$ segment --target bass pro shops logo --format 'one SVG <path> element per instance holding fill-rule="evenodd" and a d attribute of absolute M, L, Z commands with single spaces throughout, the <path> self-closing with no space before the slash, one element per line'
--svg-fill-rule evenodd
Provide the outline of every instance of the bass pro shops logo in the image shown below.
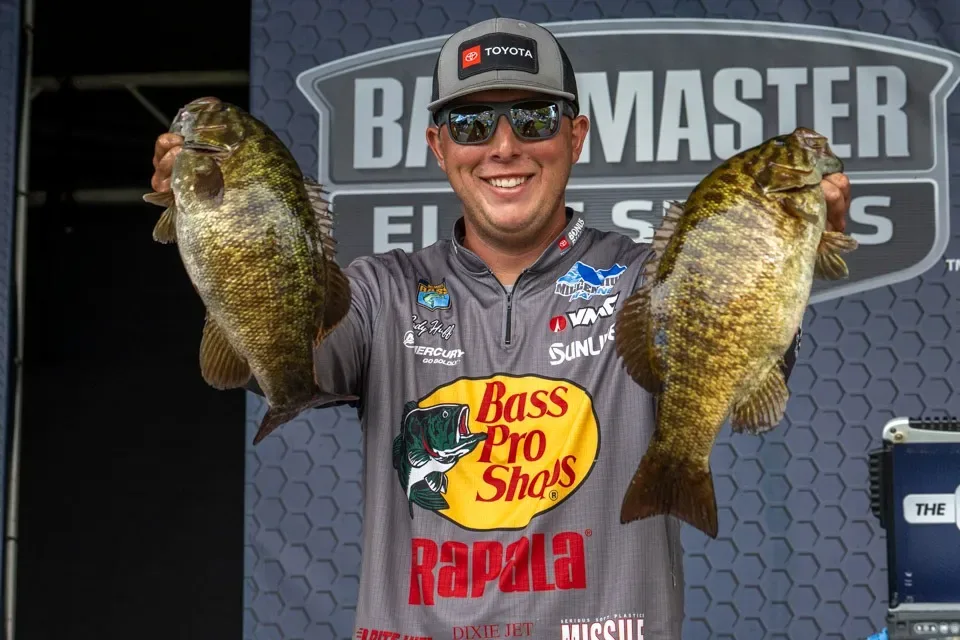
<path fill-rule="evenodd" d="M 393 463 L 404 499 L 408 501 L 411 518 L 419 511 L 433 512 L 469 530 L 523 529 L 538 515 L 560 505 L 585 482 L 595 463 L 599 450 L 600 430 L 590 395 L 585 390 L 569 381 L 530 376 L 497 375 L 491 378 L 475 379 L 461 378 L 405 405 L 399 432 L 393 443 Z"/>
<path fill-rule="evenodd" d="M 650 243 L 668 200 L 685 200 L 694 186 L 727 157 L 802 124 L 826 135 L 852 182 L 848 231 L 861 247 L 848 257 L 849 279 L 814 282 L 811 304 L 903 282 L 941 265 L 951 233 L 947 101 L 960 81 L 960 53 L 914 41 L 854 30 L 758 21 L 687 19 L 626 19 L 559 22 L 549 25 L 574 64 L 581 110 L 592 123 L 566 194 L 566 204 L 583 215 L 587 227 L 623 233 L 638 243 Z M 318 112 L 317 178 L 329 191 L 333 209 L 351 212 L 337 220 L 338 258 L 346 263 L 360 256 L 399 249 L 411 252 L 449 237 L 463 208 L 425 142 L 435 59 L 449 33 L 348 56 L 301 72 L 296 85 Z M 464 42 L 451 72 L 466 75 L 484 72 L 493 61 L 523 71 L 537 66 L 535 41 L 507 39 Z M 568 282 L 573 299 L 589 299 L 590 286 L 579 292 Z M 556 239 L 561 253 L 574 244 L 575 236 Z M 442 313 L 442 298 L 423 308 Z"/>

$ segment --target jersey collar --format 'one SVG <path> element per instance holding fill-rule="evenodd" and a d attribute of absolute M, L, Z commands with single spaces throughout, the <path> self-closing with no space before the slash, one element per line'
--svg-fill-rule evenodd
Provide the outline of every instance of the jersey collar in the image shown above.
<path fill-rule="evenodd" d="M 567 223 L 563 231 L 548 246 L 539 257 L 526 271 L 531 274 L 549 271 L 558 265 L 560 261 L 568 257 L 584 234 L 586 225 L 585 220 L 581 214 L 568 207 L 566 209 Z M 491 272 L 482 259 L 463 245 L 465 231 L 464 218 L 460 217 L 455 223 L 451 243 L 451 249 L 454 259 L 458 261 L 470 272 L 477 275 Z"/>

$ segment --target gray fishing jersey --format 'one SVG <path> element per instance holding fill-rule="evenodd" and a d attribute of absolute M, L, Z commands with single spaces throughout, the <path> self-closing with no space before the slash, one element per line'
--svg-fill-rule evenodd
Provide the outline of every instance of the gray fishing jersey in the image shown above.
<path fill-rule="evenodd" d="M 364 447 L 364 543 L 355 632 L 356 640 L 472 640 L 519 637 L 541 640 L 675 640 L 681 637 L 683 589 L 680 525 L 670 517 L 655 517 L 625 525 L 619 522 L 621 500 L 654 430 L 654 399 L 625 373 L 614 344 L 616 314 L 637 286 L 650 248 L 620 234 L 589 229 L 580 215 L 568 209 L 568 226 L 508 290 L 462 242 L 462 220 L 452 237 L 411 254 L 398 251 L 355 259 L 346 269 L 354 294 L 350 313 L 316 352 L 317 381 L 331 397 L 358 395 Z"/>

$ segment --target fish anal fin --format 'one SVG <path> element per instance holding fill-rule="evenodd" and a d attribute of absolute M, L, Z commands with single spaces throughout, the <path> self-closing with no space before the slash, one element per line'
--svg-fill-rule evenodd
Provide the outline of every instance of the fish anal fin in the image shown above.
<path fill-rule="evenodd" d="M 200 363 L 201 373 L 205 381 L 212 387 L 222 390 L 243 387 L 249 380 L 252 372 L 246 359 L 236 351 L 212 316 L 208 315 L 204 324 L 200 348 Z"/>
<path fill-rule="evenodd" d="M 654 442 L 644 456 L 624 496 L 620 516 L 622 524 L 660 515 L 670 515 L 696 528 L 712 538 L 716 538 L 718 534 L 718 513 L 712 476 L 707 461 L 699 465 L 693 460 L 686 458 L 676 459 Z"/>
<path fill-rule="evenodd" d="M 755 181 L 765 193 L 771 193 L 791 190 L 810 185 L 816 176 L 813 171 L 807 171 L 775 163 L 769 163 L 755 175 Z"/>
<path fill-rule="evenodd" d="M 777 426 L 783 419 L 789 397 L 789 392 L 780 366 L 773 366 L 758 388 L 748 396 L 742 399 L 734 405 L 731 414 L 731 427 L 734 433 L 758 435 L 771 430 Z"/>
<path fill-rule="evenodd" d="M 839 254 L 852 252 L 858 248 L 859 244 L 854 238 L 841 232 L 827 230 L 822 233 L 817 252 L 814 275 L 820 279 L 837 280 L 848 277 L 849 271 L 845 262 Z"/>
<path fill-rule="evenodd" d="M 649 306 L 652 283 L 648 281 L 637 289 L 624 303 L 616 318 L 615 348 L 629 376 L 638 384 L 650 393 L 656 393 L 662 388 L 659 373 L 655 368 L 655 352 L 653 343 L 652 326 Z"/>

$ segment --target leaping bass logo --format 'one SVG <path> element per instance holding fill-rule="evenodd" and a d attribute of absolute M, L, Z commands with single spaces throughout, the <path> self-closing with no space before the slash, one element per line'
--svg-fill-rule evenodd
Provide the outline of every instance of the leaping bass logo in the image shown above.
<path fill-rule="evenodd" d="M 400 431 L 393 442 L 393 465 L 411 517 L 420 517 L 420 511 L 433 512 L 468 530 L 524 529 L 534 517 L 560 505 L 584 484 L 594 465 L 599 451 L 600 431 L 591 396 L 581 387 L 567 380 L 503 374 L 481 379 L 462 378 L 442 386 L 419 400 L 405 403 L 400 421 Z"/>

